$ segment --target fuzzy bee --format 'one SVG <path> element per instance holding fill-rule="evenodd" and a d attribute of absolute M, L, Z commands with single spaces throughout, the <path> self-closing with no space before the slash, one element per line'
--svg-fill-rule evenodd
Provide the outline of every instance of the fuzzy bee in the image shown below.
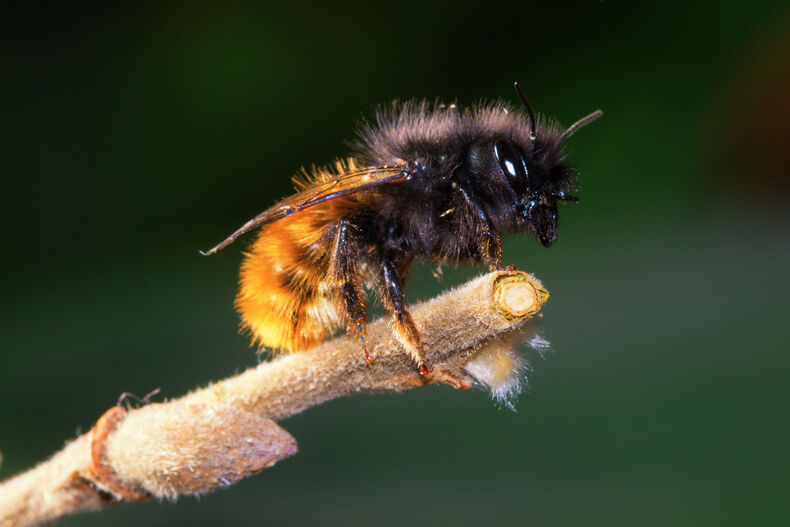
<path fill-rule="evenodd" d="M 429 374 L 420 333 L 409 313 L 402 288 L 415 258 L 454 263 L 469 261 L 488 264 L 493 270 L 502 268 L 501 235 L 529 231 L 547 248 L 557 239 L 558 202 L 579 201 L 569 193 L 575 188 L 576 174 L 566 161 L 564 143 L 574 132 L 602 115 L 598 110 L 566 128 L 536 118 L 517 82 L 516 86 L 525 109 L 512 109 L 505 102 L 481 103 L 468 109 L 422 101 L 398 103 L 377 112 L 375 122 L 361 124 L 351 157 L 336 161 L 333 167 L 304 171 L 293 179 L 298 192 L 257 215 L 204 255 L 215 253 L 249 231 L 260 229 L 240 268 L 240 287 L 235 304 L 242 317 L 242 326 L 252 334 L 254 345 L 292 353 L 314 347 L 342 326 L 357 339 L 368 363 L 372 358 L 366 336 L 367 315 L 364 288 L 375 289 L 392 317 L 395 333 L 414 359 L 421 375 Z"/>

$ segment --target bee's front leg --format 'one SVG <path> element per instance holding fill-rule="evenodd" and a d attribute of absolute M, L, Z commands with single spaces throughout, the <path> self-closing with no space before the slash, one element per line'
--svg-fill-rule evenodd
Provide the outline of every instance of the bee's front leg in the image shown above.
<path fill-rule="evenodd" d="M 478 220 L 480 225 L 478 232 L 478 237 L 476 241 L 481 258 L 488 264 L 491 270 L 502 270 L 502 248 L 500 235 L 492 225 L 487 215 L 479 201 L 465 189 L 459 186 L 458 190 Z"/>

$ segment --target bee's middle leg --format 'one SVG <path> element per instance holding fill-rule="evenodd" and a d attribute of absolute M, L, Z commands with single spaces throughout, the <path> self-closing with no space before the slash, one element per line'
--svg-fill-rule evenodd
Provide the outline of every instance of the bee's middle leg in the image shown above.
<path fill-rule="evenodd" d="M 422 339 L 407 308 L 400 279 L 396 270 L 397 268 L 391 256 L 387 255 L 383 260 L 381 266 L 381 296 L 386 309 L 392 313 L 396 332 L 401 341 L 413 355 L 418 367 L 421 376 L 427 376 L 430 372 L 425 363 L 425 353 Z"/>
<path fill-rule="evenodd" d="M 342 220 L 337 228 L 333 245 L 330 274 L 338 286 L 338 307 L 343 316 L 347 332 L 356 337 L 364 353 L 366 362 L 370 364 L 373 359 L 368 349 L 366 326 L 368 320 L 364 292 L 359 282 L 356 262 L 358 258 L 358 246 L 357 241 L 350 231 L 351 225 L 347 220 Z"/>

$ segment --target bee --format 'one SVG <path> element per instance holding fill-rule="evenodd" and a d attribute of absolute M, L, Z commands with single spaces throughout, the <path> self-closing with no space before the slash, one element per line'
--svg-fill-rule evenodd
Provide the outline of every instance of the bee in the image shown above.
<path fill-rule="evenodd" d="M 255 345 L 276 351 L 293 352 L 311 349 L 341 327 L 356 338 L 368 363 L 373 361 L 366 331 L 367 318 L 365 288 L 375 290 L 392 318 L 395 335 L 414 359 L 421 375 L 428 375 L 423 342 L 403 296 L 410 265 L 417 259 L 446 263 L 475 262 L 502 269 L 501 235 L 529 231 L 547 248 L 557 240 L 558 202 L 579 202 L 571 193 L 576 187 L 577 173 L 566 161 L 565 141 L 582 127 L 603 115 L 597 110 L 564 129 L 555 122 L 537 119 L 520 87 L 514 83 L 524 109 L 512 108 L 505 102 L 481 103 L 467 108 L 424 101 L 394 102 L 388 109 L 379 108 L 373 122 L 365 121 L 358 127 L 352 155 L 325 168 L 304 169 L 293 179 L 297 192 L 253 218 L 203 255 L 214 254 L 251 230 L 260 229 L 240 268 L 240 285 L 235 304 L 242 317 L 242 328 L 251 334 Z"/>

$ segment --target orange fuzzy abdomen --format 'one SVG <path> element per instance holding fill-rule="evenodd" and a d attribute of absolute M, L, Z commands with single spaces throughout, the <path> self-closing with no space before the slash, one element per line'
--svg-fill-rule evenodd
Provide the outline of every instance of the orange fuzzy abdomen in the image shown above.
<path fill-rule="evenodd" d="M 253 335 L 253 344 L 277 351 L 290 352 L 312 348 L 327 338 L 341 323 L 335 306 L 337 289 L 329 277 L 332 243 L 336 221 L 349 205 L 341 200 L 335 200 L 280 220 L 263 227 L 241 266 L 239 290 L 235 304 L 242 317 L 242 327 Z"/>

